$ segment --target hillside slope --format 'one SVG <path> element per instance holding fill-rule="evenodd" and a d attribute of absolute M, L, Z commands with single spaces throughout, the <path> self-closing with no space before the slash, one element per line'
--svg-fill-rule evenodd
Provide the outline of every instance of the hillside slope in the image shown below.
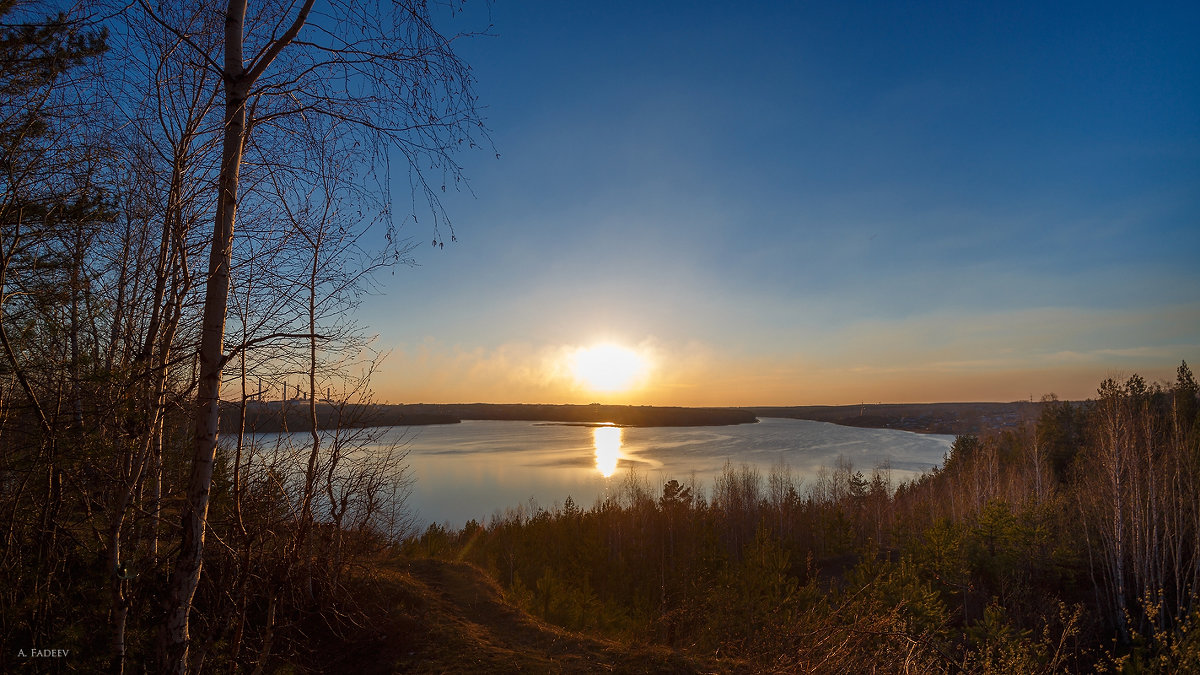
<path fill-rule="evenodd" d="M 470 564 L 424 559 L 392 564 L 377 573 L 363 599 L 371 621 L 356 641 L 323 650 L 317 666 L 322 671 L 369 675 L 379 673 L 520 673 L 678 673 L 749 672 L 738 663 L 705 661 L 664 648 L 632 646 L 566 631 L 544 623 L 506 602 L 499 587 L 486 574 Z"/>

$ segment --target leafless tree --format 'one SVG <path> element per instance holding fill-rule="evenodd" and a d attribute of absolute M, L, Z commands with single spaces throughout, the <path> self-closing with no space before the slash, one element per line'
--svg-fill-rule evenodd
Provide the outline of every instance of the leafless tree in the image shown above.
<path fill-rule="evenodd" d="M 224 108 L 220 123 L 221 146 L 214 222 L 204 287 L 192 469 L 183 510 L 182 542 L 169 586 L 168 610 L 162 633 L 164 667 L 180 673 L 188 670 L 188 617 L 203 564 L 205 532 L 217 444 L 222 374 L 226 361 L 225 330 L 238 210 L 255 201 L 256 167 L 270 163 L 261 153 L 269 150 L 275 163 L 288 156 L 289 138 L 303 134 L 310 118 L 332 119 L 345 124 L 366 154 L 352 159 L 385 161 L 393 152 L 407 159 L 412 188 L 431 206 L 436 242 L 446 224 L 434 186 L 456 185 L 462 174 L 452 155 L 461 147 L 474 145 L 482 128 L 471 87 L 470 71 L 451 49 L 456 36 L 443 35 L 435 24 L 436 9 L 423 2 L 383 2 L 348 0 L 317 7 L 313 0 L 252 6 L 244 0 L 233 0 L 223 7 L 184 5 L 166 7 L 141 0 L 131 12 L 143 14 L 180 40 L 180 52 L 202 64 L 219 82 Z M 214 35 L 213 24 L 220 23 L 221 32 Z"/>

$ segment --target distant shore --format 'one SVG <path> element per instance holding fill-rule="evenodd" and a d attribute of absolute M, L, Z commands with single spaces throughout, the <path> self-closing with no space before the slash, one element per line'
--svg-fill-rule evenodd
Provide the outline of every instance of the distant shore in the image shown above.
<path fill-rule="evenodd" d="M 759 417 L 775 417 L 818 421 L 863 428 L 888 428 L 923 433 L 948 434 L 970 434 L 993 430 L 1018 427 L 1037 418 L 1043 405 L 1039 402 L 1018 401 L 1006 403 L 979 402 L 913 404 L 870 404 L 831 406 L 768 406 L 736 408 L 545 404 L 374 404 L 366 406 L 341 406 L 320 401 L 316 407 L 318 430 L 338 427 L 411 426 L 458 423 L 465 420 L 508 420 L 587 425 L 607 424 L 630 427 L 720 426 L 755 423 Z M 307 400 L 296 399 L 287 401 L 248 402 L 246 413 L 246 430 L 254 432 L 309 431 L 311 418 Z M 222 433 L 229 433 L 237 429 L 239 418 L 237 405 L 225 404 L 222 408 L 221 421 Z"/>
<path fill-rule="evenodd" d="M 990 402 L 969 402 L 910 404 L 865 403 L 857 405 L 823 406 L 754 407 L 738 408 L 762 417 L 778 417 L 835 423 L 840 425 L 865 428 L 889 428 L 915 432 L 953 435 L 982 433 L 986 431 L 1020 427 L 1023 423 L 1038 420 L 1043 404 L 1039 402 L 1019 401 L 1006 403 Z"/>
<path fill-rule="evenodd" d="M 700 408 L 606 405 L 494 404 L 378 404 L 367 406 L 342 406 L 321 402 L 316 405 L 318 430 L 338 427 L 409 426 L 458 423 L 465 420 L 511 420 L 593 425 L 603 423 L 629 427 L 662 427 L 717 426 L 757 423 L 757 416 L 750 411 L 731 408 Z M 308 401 L 298 399 L 289 401 L 249 402 L 246 411 L 246 430 L 259 433 L 310 430 L 312 425 Z M 237 405 L 226 404 L 222 407 L 221 424 L 223 433 L 236 431 L 240 417 Z"/>

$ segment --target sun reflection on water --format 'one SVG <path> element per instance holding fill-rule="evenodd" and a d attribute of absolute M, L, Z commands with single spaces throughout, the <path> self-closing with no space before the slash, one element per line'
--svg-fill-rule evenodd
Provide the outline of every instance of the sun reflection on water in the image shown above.
<path fill-rule="evenodd" d="M 606 478 L 611 477 L 615 472 L 621 455 L 622 439 L 622 428 L 613 426 L 601 426 L 593 429 L 593 437 L 596 460 L 596 469 Z"/>

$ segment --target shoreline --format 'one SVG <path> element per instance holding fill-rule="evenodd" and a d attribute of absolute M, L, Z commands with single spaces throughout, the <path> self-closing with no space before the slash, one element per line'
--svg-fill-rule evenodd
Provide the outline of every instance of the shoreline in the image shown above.
<path fill-rule="evenodd" d="M 659 427 L 725 426 L 757 423 L 759 416 L 827 422 L 849 427 L 904 430 L 916 433 L 952 435 L 977 434 L 996 430 L 1015 429 L 1039 419 L 1043 403 L 1020 401 L 1007 403 L 985 402 L 793 406 L 711 407 L 645 406 L 589 404 L 496 404 L 492 403 L 335 405 L 327 402 L 317 402 L 317 429 L 455 424 L 467 420 L 506 420 L 590 426 Z M 246 429 L 256 432 L 309 431 L 312 423 L 309 402 L 303 398 L 283 401 L 247 402 Z M 222 404 L 221 432 L 235 432 L 239 416 L 236 404 Z"/>

